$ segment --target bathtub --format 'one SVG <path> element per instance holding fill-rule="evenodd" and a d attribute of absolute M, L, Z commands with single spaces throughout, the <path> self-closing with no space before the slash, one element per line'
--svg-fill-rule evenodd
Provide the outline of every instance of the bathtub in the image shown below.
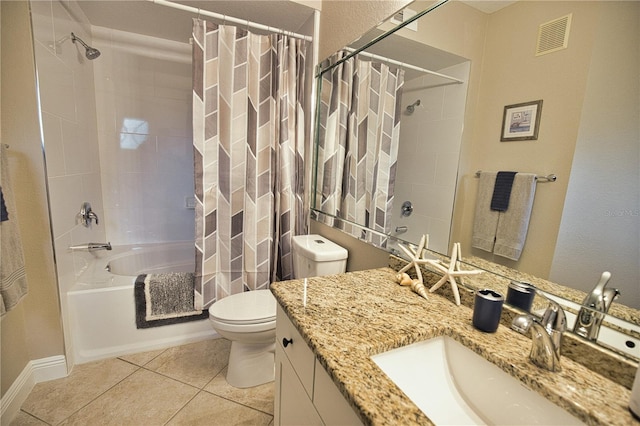
<path fill-rule="evenodd" d="M 67 351 L 73 354 L 73 363 L 77 364 L 134 353 L 155 350 L 211 338 L 219 337 L 207 320 L 196 321 L 146 329 L 137 329 L 135 318 L 134 281 L 138 275 L 148 273 L 179 272 L 190 272 L 194 270 L 194 246 L 192 242 L 147 245 L 115 246 L 112 251 L 97 251 L 92 253 L 91 259 L 73 287 L 67 293 L 68 328 L 71 332 L 70 347 Z"/>

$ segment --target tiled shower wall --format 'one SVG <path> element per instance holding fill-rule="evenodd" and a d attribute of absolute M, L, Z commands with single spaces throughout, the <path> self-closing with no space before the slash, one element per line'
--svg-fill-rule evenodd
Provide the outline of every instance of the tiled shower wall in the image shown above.
<path fill-rule="evenodd" d="M 184 206 L 193 193 L 193 169 L 191 135 L 191 83 L 190 46 L 186 43 L 170 42 L 154 38 L 93 27 L 75 1 L 31 1 L 35 53 L 41 106 L 43 134 L 57 270 L 63 313 L 67 311 L 66 294 L 94 255 L 84 252 L 71 252 L 68 247 L 75 244 L 110 241 L 114 244 L 194 240 L 194 211 Z M 76 222 L 76 216 L 85 201 L 90 202 L 101 223 L 86 228 Z M 71 31 L 103 54 L 92 62 L 84 57 L 85 49 L 70 40 Z M 65 338 L 68 355 L 74 352 L 66 331 Z M 63 314 L 65 330 L 69 330 L 68 318 Z"/>
<path fill-rule="evenodd" d="M 193 181 L 192 128 L 191 119 L 191 48 L 188 44 L 93 26 L 93 45 L 103 53 L 94 63 L 98 134 L 107 238 L 114 244 L 146 243 L 172 241 L 192 241 L 194 237 L 194 210 L 186 205 L 192 200 L 194 190 Z"/>
<path fill-rule="evenodd" d="M 93 63 L 84 57 L 84 49 L 72 43 L 70 37 L 71 31 L 91 44 L 90 28 L 88 21 L 75 2 L 38 1 L 31 2 L 35 53 L 41 106 L 42 128 L 44 141 L 53 233 L 56 255 L 56 265 L 61 296 L 75 283 L 76 275 L 81 271 L 90 255 L 82 252 L 71 253 L 68 249 L 69 245 L 105 240 L 105 227 L 101 224 L 87 229 L 76 222 L 76 216 L 85 200 L 90 202 L 99 219 L 103 217 L 99 154 L 97 138 L 93 72 Z M 65 332 L 65 343 L 70 354 L 71 342 Z M 66 297 L 61 297 L 62 310 L 66 311 Z M 69 330 L 67 318 L 63 318 L 65 330 Z"/>
<path fill-rule="evenodd" d="M 404 108 L 401 121 L 400 142 L 392 221 L 392 234 L 409 241 L 419 241 L 423 234 L 429 234 L 429 249 L 448 254 L 450 229 L 456 185 L 458 165 L 466 104 L 467 83 L 441 86 L 443 80 L 427 75 L 405 82 L 403 94 L 403 108 L 419 99 L 421 103 L 412 114 L 408 114 Z M 464 81 L 468 80 L 470 63 L 466 62 L 438 71 Z M 400 214 L 400 206 L 407 200 L 411 201 L 414 209 L 411 216 L 403 218 Z M 393 233 L 396 226 L 407 226 L 408 232 L 397 234 Z"/>
<path fill-rule="evenodd" d="M 70 253 L 68 247 L 74 244 L 109 241 L 118 244 L 194 240 L 194 210 L 186 207 L 193 193 L 193 168 L 191 134 L 191 58 L 189 44 L 170 41 L 91 26 L 76 2 L 38 1 L 31 3 L 33 20 L 36 59 L 41 96 L 43 131 L 54 235 L 61 292 L 68 291 L 90 256 L 81 252 Z M 88 229 L 76 223 L 76 216 L 84 200 L 90 202 L 101 223 Z M 100 57 L 92 61 L 85 58 L 83 48 L 70 42 L 71 31 L 102 52 Z"/>

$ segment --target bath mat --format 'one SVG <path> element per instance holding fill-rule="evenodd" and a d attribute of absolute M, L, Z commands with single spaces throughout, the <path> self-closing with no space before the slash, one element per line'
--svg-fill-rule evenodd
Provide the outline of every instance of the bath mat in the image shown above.
<path fill-rule="evenodd" d="M 192 321 L 208 319 L 208 310 L 200 311 L 194 309 L 194 273 L 165 273 L 163 274 L 144 274 L 137 277 L 134 286 L 134 293 L 136 309 L 136 324 L 138 329 L 155 327 Z"/>

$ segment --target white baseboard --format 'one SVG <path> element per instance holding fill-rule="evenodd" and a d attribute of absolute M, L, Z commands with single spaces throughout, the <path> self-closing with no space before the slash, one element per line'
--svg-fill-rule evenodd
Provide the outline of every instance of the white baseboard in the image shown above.
<path fill-rule="evenodd" d="M 0 415 L 0 424 L 7 425 L 13 420 L 20 410 L 22 405 L 35 385 L 41 382 L 62 378 L 67 376 L 67 367 L 65 357 L 62 355 L 30 361 L 12 384 L 0 401 L 1 410 Z"/>

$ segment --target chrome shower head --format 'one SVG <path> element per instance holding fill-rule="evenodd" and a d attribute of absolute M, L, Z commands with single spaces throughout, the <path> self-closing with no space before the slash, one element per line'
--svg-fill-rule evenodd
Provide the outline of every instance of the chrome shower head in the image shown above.
<path fill-rule="evenodd" d="M 101 53 L 98 49 L 93 48 L 86 44 L 83 40 L 78 37 L 72 32 L 71 35 L 72 42 L 74 43 L 77 41 L 82 44 L 83 48 L 84 46 L 86 50 L 85 57 L 86 55 L 87 59 L 91 60 L 95 59 L 99 57 Z"/>
<path fill-rule="evenodd" d="M 420 105 L 421 104 L 421 100 L 419 99 L 412 104 L 408 106 L 406 110 L 408 114 L 413 114 L 415 111 L 415 107 Z"/>

